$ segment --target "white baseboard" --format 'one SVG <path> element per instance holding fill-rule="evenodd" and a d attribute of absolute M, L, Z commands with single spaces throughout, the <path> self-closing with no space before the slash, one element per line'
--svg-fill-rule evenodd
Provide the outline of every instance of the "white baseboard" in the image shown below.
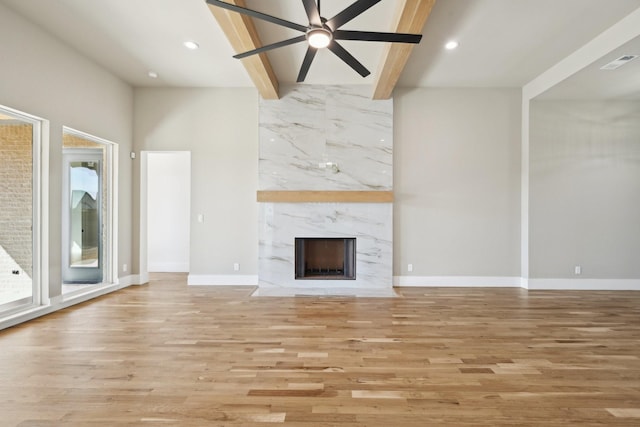
<path fill-rule="evenodd" d="M 12 315 L 0 320 L 0 330 L 43 316 L 54 312 L 92 299 L 124 288 L 131 285 L 123 282 L 132 281 L 136 276 L 132 275 L 119 279 L 117 283 L 102 286 L 97 289 L 90 289 L 85 292 L 78 294 L 73 293 L 69 296 L 61 295 L 49 298 L 48 305 L 37 306 L 30 310 Z"/>
<path fill-rule="evenodd" d="M 189 274 L 188 279 L 188 285 L 199 285 L 222 286 L 239 286 L 237 285 L 256 286 L 258 283 L 258 275 L 199 275 Z"/>
<path fill-rule="evenodd" d="M 147 270 L 146 272 L 142 272 L 138 275 L 138 284 L 140 284 L 140 285 L 149 283 L 149 273 Z"/>
<path fill-rule="evenodd" d="M 61 304 L 63 301 L 63 295 L 59 295 L 57 296 L 51 297 L 48 301 L 46 305 L 56 306 L 57 305 Z"/>
<path fill-rule="evenodd" d="M 494 276 L 393 276 L 393 285 L 397 287 L 522 287 L 522 277 Z"/>
<path fill-rule="evenodd" d="M 140 285 L 148 282 L 148 278 L 146 281 L 141 281 L 141 279 L 140 275 L 137 275 L 133 274 L 131 275 L 125 276 L 118 278 L 118 284 L 120 288 L 123 288 L 132 285 Z"/>
<path fill-rule="evenodd" d="M 524 286 L 530 290 L 615 290 L 640 291 L 640 279 L 530 279 L 528 281 L 528 286 Z"/>
<path fill-rule="evenodd" d="M 393 276 L 393 285 L 397 287 L 519 287 L 531 290 L 623 290 L 635 291 L 640 290 L 640 279 L 527 279 L 519 277 L 509 277 L 499 276 L 495 277 L 485 276 Z"/>
<path fill-rule="evenodd" d="M 189 272 L 189 262 L 148 262 L 148 272 Z"/>

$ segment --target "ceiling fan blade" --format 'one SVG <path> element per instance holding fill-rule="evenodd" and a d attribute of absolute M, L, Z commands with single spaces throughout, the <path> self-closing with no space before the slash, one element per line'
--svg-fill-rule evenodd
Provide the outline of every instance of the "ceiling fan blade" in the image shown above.
<path fill-rule="evenodd" d="M 277 48 L 282 47 L 300 42 L 306 40 L 306 35 L 302 35 L 297 37 L 278 42 L 271 44 L 252 50 L 232 56 L 237 59 L 241 59 L 252 55 L 257 54 Z"/>
<path fill-rule="evenodd" d="M 320 14 L 319 7 L 315 0 L 302 0 L 303 4 L 309 20 L 309 24 L 316 26 L 322 26 Z"/>
<path fill-rule="evenodd" d="M 285 20 L 253 10 L 242 7 L 219 0 L 205 0 L 208 4 L 219 7 L 256 18 L 282 26 L 306 33 L 307 27 Z"/>
<path fill-rule="evenodd" d="M 354 3 L 327 21 L 326 25 L 334 31 L 346 23 L 350 21 L 382 0 L 359 0 Z"/>
<path fill-rule="evenodd" d="M 317 51 L 317 49 L 311 46 L 309 46 L 306 53 L 300 70 L 296 82 L 300 83 L 304 81 Z"/>
<path fill-rule="evenodd" d="M 413 43 L 419 43 L 422 37 L 421 34 L 391 33 L 383 32 L 354 31 L 337 30 L 333 34 L 334 39 L 341 40 L 375 41 L 378 42 L 390 42 Z"/>
<path fill-rule="evenodd" d="M 363 77 L 367 77 L 370 73 L 369 70 L 365 67 L 354 57 L 347 51 L 338 43 L 334 39 L 328 47 L 330 50 L 346 63 Z"/>

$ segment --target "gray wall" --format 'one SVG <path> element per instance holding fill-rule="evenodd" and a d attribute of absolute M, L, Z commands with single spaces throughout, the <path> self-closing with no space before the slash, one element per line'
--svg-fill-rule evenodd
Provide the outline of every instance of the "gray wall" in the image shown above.
<path fill-rule="evenodd" d="M 396 89 L 394 97 L 394 182 L 395 198 L 394 221 L 394 276 L 520 276 L 520 91 L 504 89 Z M 406 271 L 409 263 L 413 264 L 413 273 Z"/>
<path fill-rule="evenodd" d="M 520 95 L 518 90 L 457 90 L 397 90 L 394 99 L 394 150 L 395 228 L 394 233 L 395 275 L 436 276 L 519 276 L 520 130 Z M 258 99 L 254 89 L 148 89 L 135 90 L 135 150 L 188 150 L 192 151 L 191 254 L 191 273 L 197 275 L 233 274 L 233 261 L 241 264 L 240 274 L 257 274 L 257 219 Z M 134 203 L 137 209 L 139 180 L 136 168 Z M 406 273 L 406 263 L 414 263 L 414 273 Z M 204 213 L 205 222 L 201 224 L 195 220 L 198 213 Z"/>
<path fill-rule="evenodd" d="M 257 274 L 258 221 L 256 196 L 258 173 L 258 97 L 256 89 L 142 89 L 135 89 L 135 129 L 134 134 L 135 150 L 163 151 L 168 150 L 191 151 L 191 215 L 190 274 L 197 275 Z M 139 162 L 135 161 L 135 177 L 133 182 L 136 225 L 134 238 L 136 254 L 139 246 Z M 237 261 L 240 265 L 240 272 L 234 272 L 232 266 Z M 197 222 L 197 214 L 204 214 L 204 223 Z M 136 259 L 135 266 L 137 272 L 139 267 Z"/>
<path fill-rule="evenodd" d="M 67 126 L 118 143 L 120 148 L 119 215 L 119 243 L 118 250 L 119 264 L 131 264 L 131 208 L 131 164 L 129 159 L 132 131 L 133 91 L 128 85 L 22 18 L 0 3 L 0 40 L 5 40 L 0 45 L 0 104 L 50 120 L 49 196 L 50 234 L 49 256 L 50 270 L 50 296 L 59 295 L 61 290 L 61 261 L 60 257 L 62 136 L 62 127 Z"/>
<path fill-rule="evenodd" d="M 530 162 L 530 277 L 535 278 L 575 278 L 574 267 L 581 264 L 583 278 L 632 279 L 640 278 L 640 102 L 622 101 L 533 101 L 531 105 Z"/>

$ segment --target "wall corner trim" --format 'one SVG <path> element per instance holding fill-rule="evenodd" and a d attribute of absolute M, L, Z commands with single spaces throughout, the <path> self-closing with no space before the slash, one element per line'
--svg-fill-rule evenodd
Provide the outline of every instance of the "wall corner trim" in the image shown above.
<path fill-rule="evenodd" d="M 131 275 L 124 276 L 119 278 L 117 283 L 118 283 L 120 289 L 131 285 L 140 285 L 144 284 L 148 282 L 148 277 L 147 279 L 143 281 L 141 277 L 141 275 L 133 274 Z"/>

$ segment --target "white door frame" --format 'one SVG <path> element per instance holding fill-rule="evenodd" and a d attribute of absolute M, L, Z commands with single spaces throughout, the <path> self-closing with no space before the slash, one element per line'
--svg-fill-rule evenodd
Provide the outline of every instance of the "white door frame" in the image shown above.
<path fill-rule="evenodd" d="M 118 237 L 118 145 L 111 141 L 83 132 L 64 126 L 62 132 L 68 134 L 103 145 L 105 148 L 105 156 L 104 160 L 105 168 L 105 175 L 103 179 L 107 189 L 106 196 L 105 217 L 103 221 L 107 238 L 103 261 L 104 267 L 104 285 L 118 284 L 118 261 L 117 257 Z"/>
<path fill-rule="evenodd" d="M 104 174 L 106 167 L 103 147 L 89 148 L 71 148 L 63 147 L 63 165 L 62 216 L 61 238 L 62 249 L 61 253 L 62 267 L 62 283 L 82 283 L 83 279 L 87 283 L 103 283 L 106 274 L 105 251 L 103 244 L 103 236 L 106 243 L 109 239 L 105 225 L 104 213 L 107 207 L 103 206 L 105 189 L 108 195 L 109 189 L 105 183 Z M 72 199 L 71 188 L 71 162 L 88 162 L 86 161 L 96 162 L 98 166 L 98 195 L 97 199 L 98 207 L 99 238 L 98 247 L 98 267 L 80 268 L 71 265 L 71 208 L 70 203 Z M 86 278 L 99 276 L 99 282 L 90 281 Z"/>
<path fill-rule="evenodd" d="M 187 150 L 146 150 L 140 152 L 140 177 L 139 226 L 139 273 L 140 283 L 146 283 L 149 281 L 148 260 L 148 226 L 147 222 L 148 208 L 148 157 L 149 153 L 162 153 L 191 152 Z"/>
<path fill-rule="evenodd" d="M 21 306 L 17 306 L 11 312 L 21 311 L 42 305 L 50 304 L 49 293 L 49 121 L 5 106 L 0 105 L 0 112 L 32 125 L 32 268 L 32 303 Z"/>

